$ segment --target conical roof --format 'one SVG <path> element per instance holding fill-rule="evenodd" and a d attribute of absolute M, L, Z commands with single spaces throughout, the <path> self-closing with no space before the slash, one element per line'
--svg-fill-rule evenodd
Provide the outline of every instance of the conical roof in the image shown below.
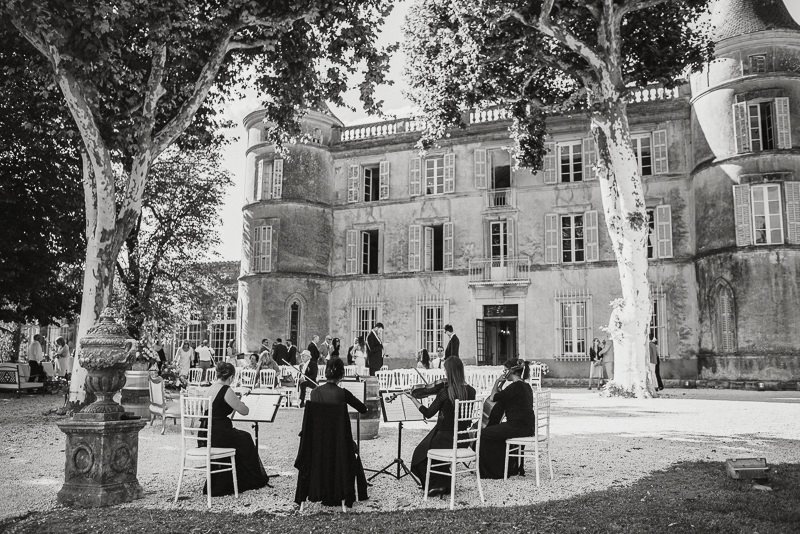
<path fill-rule="evenodd" d="M 733 37 L 771 29 L 783 29 L 800 31 L 800 26 L 793 18 L 786 7 L 783 0 L 717 0 L 712 10 L 711 22 L 712 24 L 713 40 L 717 42 Z M 799 0 L 787 0 L 793 2 Z"/>

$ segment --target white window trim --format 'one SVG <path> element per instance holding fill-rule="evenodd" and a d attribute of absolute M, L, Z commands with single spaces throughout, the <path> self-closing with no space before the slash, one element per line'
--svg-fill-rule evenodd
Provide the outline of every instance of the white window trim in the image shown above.
<path fill-rule="evenodd" d="M 576 140 L 562 141 L 557 144 L 556 169 L 557 183 L 579 183 L 585 181 L 585 176 L 583 176 L 583 142 L 581 138 Z M 563 181 L 562 166 L 562 150 L 569 147 L 569 154 L 570 168 L 569 175 L 570 179 L 567 181 Z M 580 151 L 581 155 L 581 161 L 580 165 L 576 165 L 575 160 L 576 149 Z M 581 180 L 574 180 L 577 173 L 581 174 Z"/>
<path fill-rule="evenodd" d="M 554 300 L 554 323 L 556 332 L 554 337 L 555 341 L 555 359 L 562 361 L 588 361 L 589 357 L 588 352 L 593 337 L 593 315 L 592 296 L 585 293 L 579 293 L 571 295 L 557 295 Z M 563 348 L 562 304 L 570 304 L 574 303 L 584 303 L 585 335 L 584 346 L 586 350 L 582 353 L 578 352 L 564 353 Z"/>
<path fill-rule="evenodd" d="M 753 244 L 758 246 L 782 244 L 785 242 L 785 233 L 783 221 L 783 204 L 780 183 L 772 183 L 770 184 L 763 184 L 751 185 L 750 189 L 751 223 L 752 238 Z M 764 190 L 764 201 L 765 213 L 764 217 L 766 229 L 766 233 L 767 241 L 763 243 L 758 243 L 755 223 L 756 217 L 754 194 L 758 190 Z M 778 194 L 777 196 L 778 202 L 778 218 L 780 225 L 780 239 L 776 243 L 771 240 L 771 232 L 777 228 L 770 227 L 770 215 L 772 215 L 768 210 L 769 202 L 767 195 L 768 189 L 776 189 Z"/>
<path fill-rule="evenodd" d="M 559 255 L 560 264 L 580 264 L 586 262 L 586 246 L 587 242 L 586 235 L 586 220 L 585 213 L 572 213 L 568 214 L 560 214 L 558 218 L 558 233 Z M 570 261 L 565 261 L 563 257 L 563 227 L 562 220 L 566 217 L 570 218 L 571 222 L 570 227 L 570 239 L 572 258 Z M 575 259 L 577 248 L 576 250 L 575 219 L 578 215 L 582 218 L 583 240 L 583 244 L 581 250 L 583 254 L 583 259 L 579 260 Z"/>

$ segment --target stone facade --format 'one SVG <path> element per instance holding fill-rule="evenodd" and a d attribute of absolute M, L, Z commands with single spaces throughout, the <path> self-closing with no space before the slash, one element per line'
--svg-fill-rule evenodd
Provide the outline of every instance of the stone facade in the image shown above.
<path fill-rule="evenodd" d="M 592 179 L 593 146 L 584 116 L 557 116 L 548 120 L 550 152 L 542 172 L 509 166 L 508 122 L 500 109 L 470 112 L 466 129 L 455 131 L 424 156 L 415 149 L 419 126 L 412 118 L 346 127 L 329 112 L 310 112 L 305 119 L 309 140 L 289 147 L 285 156 L 263 140 L 263 112 L 256 111 L 244 118 L 248 136 L 242 260 L 239 287 L 241 350 L 254 350 L 262 337 L 294 337 L 304 347 L 314 334 L 339 336 L 344 347 L 375 320 L 386 325 L 385 345 L 391 367 L 409 365 L 418 349 L 444 343 L 441 326 L 451 322 L 461 341 L 461 356 L 467 363 L 496 364 L 513 355 L 547 362 L 553 378 L 582 377 L 588 373 L 588 348 L 593 337 L 603 338 L 612 300 L 621 296 L 616 264 L 605 225 L 598 182 Z M 664 378 L 791 381 L 800 378 L 800 311 L 797 287 L 800 260 L 800 110 L 800 27 L 770 12 L 769 24 L 754 20 L 739 34 L 727 27 L 717 47 L 717 59 L 675 90 L 647 87 L 632 94 L 629 115 L 652 222 L 652 255 L 649 271 L 653 295 L 652 334 L 659 338 Z M 729 13 L 767 0 L 724 1 L 717 4 L 716 18 L 745 15 Z"/>

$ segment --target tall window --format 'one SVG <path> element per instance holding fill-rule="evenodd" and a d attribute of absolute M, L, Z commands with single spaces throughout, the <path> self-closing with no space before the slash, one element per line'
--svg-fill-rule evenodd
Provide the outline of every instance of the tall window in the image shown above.
<path fill-rule="evenodd" d="M 376 228 L 375 230 L 361 231 L 361 274 L 375 274 L 379 272 L 379 233 Z"/>
<path fill-rule="evenodd" d="M 653 163 L 651 143 L 651 137 L 649 133 L 644 135 L 633 135 L 632 138 L 633 149 L 636 155 L 640 174 L 642 176 L 648 176 L 653 174 Z"/>
<path fill-rule="evenodd" d="M 368 166 L 363 167 L 363 201 L 368 202 L 379 200 L 380 180 L 380 170 L 378 165 Z"/>
<path fill-rule="evenodd" d="M 716 306 L 718 343 L 718 351 L 726 353 L 731 353 L 736 351 L 736 335 L 733 296 L 730 287 L 726 285 L 720 285 L 717 292 Z"/>
<path fill-rule="evenodd" d="M 499 221 L 493 221 L 490 223 L 491 257 L 494 262 L 505 263 L 509 255 L 508 230 L 508 223 L 504 220 Z"/>
<path fill-rule="evenodd" d="M 272 226 L 263 224 L 254 226 L 253 230 L 252 245 L 252 272 L 270 272 L 272 261 Z"/>
<path fill-rule="evenodd" d="M 283 166 L 283 159 L 277 159 L 270 161 L 262 159 L 257 162 L 255 182 L 255 200 L 278 199 L 282 198 Z"/>
<path fill-rule="evenodd" d="M 569 263 L 584 262 L 584 226 L 582 214 L 575 214 L 571 215 L 561 215 L 561 231 L 562 263 Z"/>
<path fill-rule="evenodd" d="M 371 305 L 358 305 L 353 307 L 354 319 L 354 331 L 353 333 L 354 337 L 361 336 L 366 340 L 368 333 L 378 321 L 378 313 L 377 306 Z"/>
<path fill-rule="evenodd" d="M 756 151 L 767 150 L 775 148 L 775 143 L 773 125 L 773 107 L 772 102 L 761 102 L 748 105 L 749 125 L 752 151 Z"/>
<path fill-rule="evenodd" d="M 582 140 L 578 140 L 563 143 L 559 143 L 558 147 L 560 164 L 560 182 L 577 182 L 583 180 Z"/>
<path fill-rule="evenodd" d="M 215 352 L 215 360 L 220 361 L 224 356 L 225 352 L 225 348 L 228 342 L 236 339 L 236 304 L 220 305 L 216 308 L 214 316 L 210 326 L 211 333 L 210 346 Z"/>
<path fill-rule="evenodd" d="M 656 339 L 659 355 L 663 358 L 667 357 L 668 353 L 667 346 L 667 332 L 666 297 L 664 293 L 651 291 L 651 310 L 649 328 L 649 339 Z"/>
<path fill-rule="evenodd" d="M 503 149 L 488 150 L 488 155 L 491 174 L 491 189 L 506 189 L 511 187 L 511 166 L 510 155 L 508 151 Z"/>
<path fill-rule="evenodd" d="M 421 305 L 419 311 L 420 319 L 420 323 L 418 327 L 418 335 L 420 342 L 420 347 L 425 348 L 431 353 L 435 352 L 436 347 L 440 345 L 444 346 L 443 339 L 444 315 L 444 305 Z"/>
<path fill-rule="evenodd" d="M 289 339 L 292 341 L 293 345 L 297 346 L 299 337 L 300 313 L 300 306 L 299 302 L 295 301 L 290 305 L 289 330 Z"/>
<path fill-rule="evenodd" d="M 777 149 L 787 149 L 792 148 L 791 130 L 791 120 L 788 97 L 778 97 L 773 99 L 756 99 L 748 101 L 740 101 L 733 104 L 734 124 L 734 137 L 737 153 Z"/>
<path fill-rule="evenodd" d="M 587 326 L 586 301 L 565 301 L 560 303 L 560 313 L 561 353 L 562 357 L 582 357 L 586 356 L 588 331 Z"/>
<path fill-rule="evenodd" d="M 201 342 L 205 337 L 205 334 L 202 323 L 200 320 L 201 316 L 200 312 L 191 312 L 189 320 L 183 332 L 183 339 L 178 340 L 177 347 L 184 339 L 189 340 L 191 346 L 194 347 L 200 346 Z"/>
<path fill-rule="evenodd" d="M 783 233 L 780 184 L 751 185 L 754 238 L 754 244 L 776 244 L 783 243 Z"/>
<path fill-rule="evenodd" d="M 442 194 L 445 190 L 444 181 L 445 176 L 444 167 L 444 156 L 438 156 L 425 159 L 425 194 L 428 195 Z"/>

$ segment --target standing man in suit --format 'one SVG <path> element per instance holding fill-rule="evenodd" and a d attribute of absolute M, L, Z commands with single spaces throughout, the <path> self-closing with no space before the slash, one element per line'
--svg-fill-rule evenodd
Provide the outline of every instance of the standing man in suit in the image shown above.
<path fill-rule="evenodd" d="M 383 349 L 382 336 L 384 328 L 383 324 L 378 322 L 370 332 L 367 337 L 366 341 L 367 357 L 367 364 L 369 368 L 370 376 L 375 376 L 376 371 L 380 370 L 383 365 Z"/>
<path fill-rule="evenodd" d="M 280 365 L 286 365 L 288 358 L 288 351 L 287 347 L 283 343 L 281 338 L 277 338 L 275 347 L 273 353 L 273 359 Z"/>
<path fill-rule="evenodd" d="M 288 337 L 286 341 L 287 351 L 287 355 L 286 360 L 288 364 L 293 365 L 297 365 L 297 347 L 293 345 L 293 341 Z"/>
<path fill-rule="evenodd" d="M 449 340 L 444 353 L 444 358 L 445 360 L 451 357 L 451 356 L 460 357 L 459 350 L 460 342 L 458 338 L 454 333 L 453 328 L 451 324 L 444 325 L 445 334 L 449 337 Z"/>
<path fill-rule="evenodd" d="M 318 346 L 319 340 L 319 335 L 314 335 L 312 339 L 307 348 L 310 354 L 313 361 L 319 363 L 320 353 Z"/>
<path fill-rule="evenodd" d="M 330 359 L 330 353 L 332 350 L 331 344 L 332 338 L 330 334 L 327 334 L 324 341 L 319 347 L 320 357 L 327 361 Z"/>

